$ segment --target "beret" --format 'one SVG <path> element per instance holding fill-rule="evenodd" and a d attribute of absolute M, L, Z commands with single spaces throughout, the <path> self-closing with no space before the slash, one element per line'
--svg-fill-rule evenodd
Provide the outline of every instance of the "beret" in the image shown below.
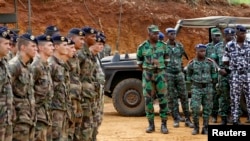
<path fill-rule="evenodd" d="M 195 47 L 196 49 L 205 48 L 205 50 L 207 46 L 203 44 L 197 44 Z"/>
<path fill-rule="evenodd" d="M 84 36 L 85 35 L 84 31 L 79 28 L 72 28 L 69 30 L 69 34 L 72 34 L 80 36 Z"/>
<path fill-rule="evenodd" d="M 247 28 L 241 25 L 237 25 L 236 27 L 236 31 L 237 30 L 241 32 L 246 32 L 247 30 L 245 29 Z"/>
<path fill-rule="evenodd" d="M 52 36 L 53 43 L 54 42 L 67 42 L 68 44 L 68 39 L 66 37 L 59 35 L 56 35 Z"/>
<path fill-rule="evenodd" d="M 49 35 L 40 35 L 36 37 L 38 42 L 43 41 L 48 41 L 53 42 L 52 37 Z"/>
<path fill-rule="evenodd" d="M 159 39 L 162 39 L 160 40 L 164 39 L 164 34 L 161 32 L 160 31 L 158 37 L 159 35 Z"/>
<path fill-rule="evenodd" d="M 106 37 L 105 36 L 97 35 L 96 38 L 96 42 L 100 42 L 105 43 L 106 41 Z"/>
<path fill-rule="evenodd" d="M 36 37 L 33 35 L 29 33 L 24 33 L 26 34 L 23 34 L 18 38 L 23 39 L 34 42 L 37 44 L 38 43 Z"/>
<path fill-rule="evenodd" d="M 232 28 L 225 28 L 224 31 L 225 34 L 235 34 L 235 30 Z"/>
<path fill-rule="evenodd" d="M 3 38 L 10 40 L 11 38 L 8 32 L 5 30 L 0 29 L 0 37 Z"/>
<path fill-rule="evenodd" d="M 76 43 L 72 40 L 68 39 L 68 45 L 72 45 Z"/>
<path fill-rule="evenodd" d="M 87 26 L 86 26 L 82 28 L 82 31 L 86 34 L 97 34 L 97 32 L 94 28 Z"/>
<path fill-rule="evenodd" d="M 12 43 L 17 43 L 18 38 L 17 34 L 16 36 L 11 36 L 10 41 L 11 39 Z"/>

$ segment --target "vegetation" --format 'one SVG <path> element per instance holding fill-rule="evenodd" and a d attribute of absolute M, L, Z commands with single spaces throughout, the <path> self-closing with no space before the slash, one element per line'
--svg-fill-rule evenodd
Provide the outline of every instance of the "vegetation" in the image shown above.
<path fill-rule="evenodd" d="M 236 5 L 240 4 L 244 4 L 242 3 L 246 4 L 250 4 L 250 0 L 228 0 L 230 4 Z"/>

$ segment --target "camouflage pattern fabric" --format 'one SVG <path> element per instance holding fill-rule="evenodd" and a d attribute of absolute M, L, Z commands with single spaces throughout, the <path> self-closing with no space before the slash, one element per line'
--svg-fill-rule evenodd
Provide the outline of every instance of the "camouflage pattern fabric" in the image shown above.
<path fill-rule="evenodd" d="M 166 44 L 163 42 L 159 41 L 157 42 L 155 47 L 154 47 L 147 41 L 146 41 L 138 47 L 137 52 L 137 64 L 142 64 L 143 70 L 142 76 L 142 80 L 143 94 L 145 98 L 145 107 L 146 117 L 150 120 L 154 119 L 154 109 L 153 105 L 155 97 L 156 99 L 157 97 L 159 101 L 160 111 L 160 117 L 165 120 L 167 119 L 167 113 L 168 111 L 166 93 L 167 95 L 166 81 L 165 58 L 167 54 L 166 49 Z"/>
<path fill-rule="evenodd" d="M 92 139 L 93 129 L 93 104 L 95 103 L 95 99 L 97 95 L 97 93 L 95 90 L 95 83 L 93 83 L 95 78 L 94 77 L 94 71 L 96 71 L 96 61 L 95 57 L 91 54 L 87 45 L 85 44 L 83 48 L 82 49 L 78 51 L 78 55 L 80 67 L 81 68 L 80 75 L 80 80 L 82 84 L 82 91 L 81 95 L 82 99 L 81 104 L 83 112 L 82 122 L 81 129 L 81 133 L 79 141 L 85 140 L 83 141 L 89 141 Z"/>
<path fill-rule="evenodd" d="M 169 54 L 170 60 L 167 65 L 166 70 L 167 74 L 167 78 L 168 98 L 168 104 L 169 108 L 172 112 L 173 117 L 174 117 L 176 120 L 179 112 L 178 99 L 179 97 L 181 102 L 185 117 L 189 117 L 190 115 L 189 110 L 188 95 L 186 91 L 186 85 L 184 77 L 184 73 L 182 71 L 182 56 L 186 54 L 182 44 L 178 42 L 175 42 L 175 46 L 173 48 L 169 43 L 169 41 L 167 41 L 167 49 Z"/>
<path fill-rule="evenodd" d="M 214 85 L 212 84 L 217 82 L 217 75 L 215 65 L 213 61 L 206 58 L 205 59 L 204 61 L 199 61 L 195 58 L 188 64 L 187 69 L 187 81 L 189 81 L 192 83 L 191 90 L 192 95 L 191 98 L 191 104 L 190 104 L 192 112 L 193 122 L 195 123 L 199 123 L 199 118 L 200 108 L 201 104 L 203 108 L 202 111 L 204 121 L 207 121 L 209 118 L 213 104 L 212 102 L 213 94 L 212 96 L 213 91 L 212 87 Z"/>
<path fill-rule="evenodd" d="M 3 141 L 12 141 L 13 125 L 12 120 L 13 122 L 13 110 L 14 112 L 13 103 L 13 94 L 11 84 L 11 76 L 9 71 L 7 62 L 5 59 L 1 59 L 0 62 L 0 109 L 0 128 L 1 126 L 0 133 L 0 140 Z"/>
<path fill-rule="evenodd" d="M 76 54 L 74 57 L 69 59 L 67 62 L 69 64 L 70 70 L 70 87 L 69 94 L 71 101 L 71 103 L 70 103 L 73 110 L 72 113 L 72 123 L 70 123 L 70 128 L 69 126 L 68 132 L 69 140 L 73 140 L 75 138 L 79 139 L 80 133 L 80 127 L 82 120 L 82 112 L 81 102 L 82 98 L 81 97 L 82 85 L 80 81 L 80 69 L 78 57 Z"/>
<path fill-rule="evenodd" d="M 34 140 L 34 136 L 35 134 L 34 129 L 36 120 L 35 111 L 35 102 L 33 86 L 34 86 L 33 79 L 33 77 L 30 71 L 28 66 L 22 63 L 20 54 L 18 55 L 9 61 L 9 65 L 10 71 L 12 78 L 12 84 L 14 99 L 15 105 L 16 117 L 15 124 L 13 128 L 13 140 L 20 140 L 25 141 Z M 22 135 L 21 139 L 20 135 Z"/>
<path fill-rule="evenodd" d="M 248 115 L 250 118 L 250 78 L 249 68 L 250 58 L 250 53 L 249 46 L 248 42 L 245 41 L 241 47 L 238 47 L 241 45 L 237 44 L 236 40 L 233 40 L 228 43 L 227 43 L 225 51 L 223 57 L 228 59 L 229 61 L 229 70 L 231 71 L 229 81 L 230 85 L 230 89 L 231 109 L 232 119 L 234 123 L 238 122 L 240 111 L 239 112 L 240 98 L 242 93 L 245 95 L 247 107 Z"/>
<path fill-rule="evenodd" d="M 70 101 L 69 98 L 69 89 L 70 83 L 69 70 L 69 66 L 65 63 L 54 56 L 51 56 L 48 61 L 51 68 L 51 78 L 52 76 L 54 94 L 52 100 L 51 106 L 52 114 L 52 136 L 53 140 L 61 140 L 69 138 L 67 133 L 66 128 L 68 128 L 68 120 L 71 120 L 71 114 L 70 114 L 72 110 L 69 106 Z"/>
<path fill-rule="evenodd" d="M 42 62 L 41 58 L 37 55 L 31 65 L 31 70 L 33 75 L 34 81 L 34 89 L 36 105 L 37 119 L 36 132 L 35 136 L 35 140 L 46 140 L 47 136 L 47 130 L 50 124 L 51 125 L 52 124 L 51 117 L 50 109 L 49 105 L 51 104 L 52 96 L 53 98 L 52 80 L 50 72 L 51 71 L 49 66 L 48 62 Z M 41 127 L 39 126 L 40 124 L 41 126 Z"/>

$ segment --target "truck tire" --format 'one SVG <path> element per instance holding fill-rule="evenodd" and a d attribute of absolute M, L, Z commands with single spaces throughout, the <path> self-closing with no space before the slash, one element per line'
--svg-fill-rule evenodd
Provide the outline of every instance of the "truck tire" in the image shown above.
<path fill-rule="evenodd" d="M 112 96 L 113 104 L 116 110 L 120 115 L 125 116 L 144 116 L 145 114 L 145 101 L 142 92 L 142 84 L 141 80 L 133 78 L 127 78 L 129 79 L 125 79 L 118 83 L 114 89 Z"/>

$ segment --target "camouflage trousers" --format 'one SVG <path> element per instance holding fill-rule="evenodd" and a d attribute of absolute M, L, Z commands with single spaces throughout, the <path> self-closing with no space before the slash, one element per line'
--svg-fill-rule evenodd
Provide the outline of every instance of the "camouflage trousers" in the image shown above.
<path fill-rule="evenodd" d="M 102 95 L 96 98 L 96 100 L 95 105 L 93 109 L 93 137 L 91 138 L 96 139 L 98 132 L 98 130 L 102 122 L 103 118 L 104 101 L 104 95 Z"/>
<path fill-rule="evenodd" d="M 239 112 L 240 106 L 240 102 L 241 94 L 244 94 L 245 96 L 247 107 L 248 115 L 250 118 L 250 82 L 246 82 L 246 80 L 243 80 L 246 78 L 245 74 L 240 75 L 235 72 L 231 72 L 230 77 L 230 82 L 229 80 L 230 86 L 230 93 L 231 105 L 231 109 L 232 121 L 237 123 L 240 115 L 240 110 Z"/>
<path fill-rule="evenodd" d="M 84 102 L 82 103 L 81 104 L 83 112 L 81 128 L 80 129 L 80 135 L 79 139 L 74 139 L 77 141 L 92 141 L 93 129 L 93 110 L 95 99 L 84 98 Z"/>
<path fill-rule="evenodd" d="M 194 124 L 195 123 L 199 123 L 199 116 L 201 108 L 202 105 L 202 115 L 204 120 L 208 120 L 211 113 L 212 108 L 213 104 L 212 100 L 213 98 L 213 84 L 211 83 L 203 84 L 203 85 L 195 83 L 192 83 L 191 90 L 191 101 L 190 105 L 192 112 L 192 116 Z"/>
<path fill-rule="evenodd" d="M 158 98 L 159 103 L 160 111 L 159 111 L 161 119 L 167 119 L 168 108 L 167 103 L 168 102 L 167 99 L 166 94 L 167 96 L 166 79 L 166 74 L 165 69 L 161 69 L 157 71 L 153 70 L 143 70 L 142 76 L 142 80 L 143 94 L 145 98 L 145 107 L 146 117 L 150 120 L 154 119 L 155 114 L 154 113 L 154 99 L 157 98 Z"/>
<path fill-rule="evenodd" d="M 55 141 L 65 141 L 69 138 L 68 137 L 66 130 L 68 127 L 67 113 L 66 111 L 58 110 L 53 109 L 52 112 L 52 140 Z"/>
<path fill-rule="evenodd" d="M 4 126 L 0 126 L 0 140 L 3 141 L 12 141 L 13 128 L 12 125 L 6 125 Z"/>
<path fill-rule="evenodd" d="M 32 125 L 24 123 L 16 123 L 13 127 L 13 141 L 34 141 L 35 131 L 35 127 Z"/>
<path fill-rule="evenodd" d="M 219 75 L 218 88 L 219 102 L 220 108 L 219 112 L 220 116 L 225 117 L 227 117 L 230 112 L 230 93 L 229 95 L 230 91 L 229 80 L 229 76 L 223 76 Z"/>
<path fill-rule="evenodd" d="M 179 112 L 179 109 L 178 98 L 180 98 L 182 108 L 184 112 L 185 117 L 189 117 L 190 116 L 189 107 L 188 95 L 186 91 L 186 86 L 184 78 L 184 74 L 181 72 L 177 74 L 167 73 L 167 79 L 168 97 L 168 106 L 172 113 L 172 115 L 176 120 Z"/>
<path fill-rule="evenodd" d="M 213 85 L 212 89 L 213 87 L 213 101 L 212 99 L 213 103 L 213 106 L 211 115 L 213 116 L 217 116 L 219 111 L 219 97 L 220 97 L 217 92 L 216 89 L 216 85 Z"/>
<path fill-rule="evenodd" d="M 83 111 L 81 106 L 81 102 L 79 100 L 75 99 L 71 99 L 73 111 L 72 116 L 72 120 L 69 124 L 68 133 L 68 141 L 79 140 L 81 132 L 80 129 L 81 128 L 82 116 Z"/>
<path fill-rule="evenodd" d="M 48 127 L 49 127 L 46 123 L 39 121 L 37 121 L 35 129 L 35 140 L 33 141 L 47 141 L 47 137 Z"/>

